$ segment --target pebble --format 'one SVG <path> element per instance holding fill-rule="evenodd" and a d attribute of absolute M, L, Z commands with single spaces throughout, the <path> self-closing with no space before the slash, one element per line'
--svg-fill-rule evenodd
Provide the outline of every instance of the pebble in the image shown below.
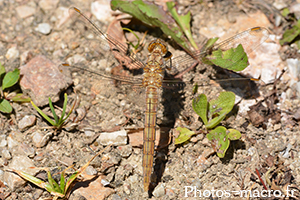
<path fill-rule="evenodd" d="M 20 147 L 25 154 L 30 158 L 33 158 L 35 156 L 35 152 L 36 153 L 34 148 L 25 143 L 22 143 L 21 145 L 20 143 Z"/>
<path fill-rule="evenodd" d="M 123 188 L 125 193 L 128 195 L 131 193 L 131 189 L 130 184 L 126 183 L 124 183 Z"/>
<path fill-rule="evenodd" d="M 39 55 L 30 60 L 27 64 L 20 67 L 20 73 L 23 77 L 20 81 L 20 85 L 23 92 L 27 93 L 31 98 L 34 103 L 38 106 L 43 106 L 48 105 L 49 101 L 48 98 L 50 97 L 53 103 L 59 100 L 59 96 L 61 91 L 63 91 L 67 88 L 72 84 L 72 80 L 69 74 L 62 73 L 59 69 L 57 65 L 50 60 L 44 56 Z"/>
<path fill-rule="evenodd" d="M 0 135 L 0 148 L 2 148 L 6 146 L 7 144 L 6 135 Z"/>
<path fill-rule="evenodd" d="M 39 7 L 43 9 L 44 10 L 54 10 L 57 6 L 59 2 L 59 0 L 40 0 L 39 3 Z"/>
<path fill-rule="evenodd" d="M 119 195 L 115 194 L 114 193 L 111 197 L 112 200 L 122 200 L 122 199 Z"/>
<path fill-rule="evenodd" d="M 155 188 L 153 192 L 153 196 L 157 198 L 162 197 L 164 194 L 165 196 L 165 188 L 163 184 L 162 183 L 160 184 Z"/>
<path fill-rule="evenodd" d="M 48 35 L 51 31 L 52 28 L 51 27 L 48 23 L 42 23 L 38 24 L 38 25 L 35 29 L 35 31 L 39 32 L 45 35 Z"/>
<path fill-rule="evenodd" d="M 132 146 L 130 145 L 127 145 L 123 146 L 119 146 L 117 149 L 119 154 L 124 158 L 126 158 L 130 156 L 132 152 Z"/>
<path fill-rule="evenodd" d="M 8 149 L 10 150 L 19 145 L 20 144 L 11 137 L 9 135 L 7 138 Z"/>
<path fill-rule="evenodd" d="M 3 149 L 2 151 L 2 155 L 5 159 L 10 160 L 12 157 L 10 153 L 7 149 Z"/>
<path fill-rule="evenodd" d="M 93 129 L 88 127 L 84 129 L 84 133 L 86 137 L 91 137 L 95 135 L 95 132 L 92 130 Z"/>
<path fill-rule="evenodd" d="M 35 131 L 37 132 L 32 133 L 32 141 L 36 147 L 40 148 L 41 147 L 45 146 L 48 142 L 50 140 L 50 136 L 52 136 L 52 133 L 50 132 L 44 135 L 44 134 L 39 131 Z"/>
<path fill-rule="evenodd" d="M 9 48 L 5 56 L 7 58 L 5 59 L 12 60 L 13 60 L 19 57 L 19 51 L 16 46 L 12 46 L 14 47 Z"/>
<path fill-rule="evenodd" d="M 110 132 L 110 133 L 105 132 L 101 133 L 97 140 L 97 142 L 101 144 L 102 145 L 106 146 L 112 144 L 117 145 L 115 146 L 126 145 L 127 143 L 127 132 L 123 129 L 124 130 L 114 132 Z"/>
<path fill-rule="evenodd" d="M 26 50 L 28 51 L 24 51 L 20 56 L 20 60 L 22 65 L 27 63 L 31 58 L 32 60 L 33 54 L 30 50 Z"/>
<path fill-rule="evenodd" d="M 31 175 L 35 175 L 39 170 L 31 167 L 34 167 L 33 161 L 26 156 L 14 156 L 11 162 L 8 167 L 10 169 L 18 170 L 24 172 L 25 172 Z M 6 171 L 5 170 L 4 176 L 4 180 L 7 184 L 9 188 L 13 191 L 23 186 L 27 182 L 19 176 L 14 173 Z"/>
<path fill-rule="evenodd" d="M 105 22 L 112 21 L 112 17 L 111 12 L 112 12 L 111 7 L 108 1 L 102 1 L 104 2 L 96 1 L 91 4 L 91 11 L 94 16 L 99 20 L 103 22 Z"/>
<path fill-rule="evenodd" d="M 35 12 L 35 8 L 25 5 L 20 6 L 16 7 L 17 14 L 23 19 L 33 15 Z"/>
<path fill-rule="evenodd" d="M 34 115 L 27 115 L 25 116 L 19 121 L 18 126 L 21 131 L 23 131 L 29 127 L 30 127 L 34 125 L 36 121 L 36 116 Z"/>
<path fill-rule="evenodd" d="M 97 174 L 97 170 L 95 170 L 95 168 L 89 165 L 86 169 L 85 172 L 86 174 L 91 175 L 96 175 Z"/>

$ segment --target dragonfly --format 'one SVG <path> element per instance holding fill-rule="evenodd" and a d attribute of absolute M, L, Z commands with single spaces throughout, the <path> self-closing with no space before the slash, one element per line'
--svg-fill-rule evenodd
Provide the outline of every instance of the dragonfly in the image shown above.
<path fill-rule="evenodd" d="M 143 139 L 143 154 L 142 158 L 143 174 L 143 185 L 144 191 L 149 191 L 150 179 L 152 173 L 155 145 L 156 123 L 160 91 L 163 86 L 177 83 L 173 80 L 164 80 L 165 71 L 173 67 L 184 65 L 191 65 L 196 62 L 203 60 L 202 58 L 206 57 L 214 52 L 221 50 L 223 52 L 241 45 L 245 51 L 245 55 L 242 55 L 236 59 L 239 61 L 244 59 L 257 47 L 267 40 L 269 36 L 269 32 L 267 28 L 261 27 L 257 27 L 251 28 L 232 37 L 220 43 L 212 45 L 200 51 L 194 52 L 192 57 L 188 55 L 172 58 L 172 54 L 168 50 L 167 44 L 161 39 L 156 39 L 150 42 L 148 46 L 149 53 L 146 62 L 141 61 L 135 54 L 128 50 L 128 47 L 110 35 L 106 34 L 89 18 L 85 15 L 76 7 L 71 7 L 69 11 L 72 19 L 78 20 L 84 22 L 84 26 L 94 33 L 97 37 L 97 43 L 104 52 L 111 51 L 114 55 L 122 58 L 123 60 L 122 65 L 129 65 L 136 69 L 143 69 L 143 78 L 137 78 L 119 75 L 108 74 L 99 72 L 97 74 L 106 78 L 119 81 L 134 85 L 138 85 L 145 90 L 145 105 Z M 230 68 L 233 64 L 230 63 L 226 65 Z"/>

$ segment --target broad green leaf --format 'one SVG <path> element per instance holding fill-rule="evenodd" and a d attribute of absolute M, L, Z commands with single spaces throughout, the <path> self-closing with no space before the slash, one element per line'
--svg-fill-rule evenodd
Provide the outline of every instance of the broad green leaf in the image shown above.
<path fill-rule="evenodd" d="M 221 122 L 232 109 L 234 105 L 235 101 L 235 94 L 232 92 L 221 92 L 218 98 L 209 102 L 208 118 L 209 120 L 206 126 L 207 129 L 211 129 L 213 128 Z"/>
<path fill-rule="evenodd" d="M 231 140 L 236 140 L 240 139 L 241 135 L 241 134 L 238 130 L 234 129 L 229 129 L 226 131 L 230 133 L 228 133 L 228 138 Z"/>
<path fill-rule="evenodd" d="M 111 0 L 111 6 L 112 10 L 119 10 L 125 13 L 127 13 L 138 19 L 144 23 L 150 26 L 155 27 L 159 27 L 166 35 L 170 36 L 181 46 L 187 51 L 190 49 L 187 40 L 184 36 L 184 33 L 174 20 L 171 15 L 164 11 L 162 7 L 152 2 L 145 1 L 139 0 L 131 1 Z"/>
<path fill-rule="evenodd" d="M 281 12 L 281 14 L 284 16 L 282 17 L 286 17 L 290 12 L 288 8 L 284 8 Z"/>
<path fill-rule="evenodd" d="M 212 54 L 205 57 L 205 59 L 207 59 L 214 64 L 218 66 L 229 70 L 236 71 L 240 71 L 244 69 L 249 65 L 248 60 L 247 54 L 245 52 L 241 44 L 239 44 L 236 48 L 232 48 L 226 51 L 223 51 L 219 49 L 214 51 L 212 51 Z"/>
<path fill-rule="evenodd" d="M 173 2 L 167 2 L 166 4 L 171 14 L 183 31 L 191 44 L 196 50 L 198 50 L 198 46 L 197 45 L 193 39 L 191 31 L 190 23 L 191 21 L 191 13 L 189 12 L 185 15 L 180 15 L 177 13 L 177 9 L 175 7 L 175 3 Z"/>
<path fill-rule="evenodd" d="M 208 132 L 207 137 L 211 142 L 214 149 L 218 156 L 218 157 L 222 158 L 224 157 L 227 150 L 229 146 L 230 142 L 230 140 L 229 140 L 226 132 L 226 128 L 222 126 L 219 126 L 214 129 Z"/>
<path fill-rule="evenodd" d="M 3 75 L 7 72 L 6 71 L 3 65 L 0 63 L 0 80 L 5 76 Z M 2 80 L 0 83 L 1 84 L 2 84 Z"/>
<path fill-rule="evenodd" d="M 25 94 L 19 93 L 17 94 L 13 97 L 11 99 L 12 101 L 22 103 L 26 102 L 30 102 L 31 100 L 32 99 L 23 95 Z"/>
<path fill-rule="evenodd" d="M 281 40 L 279 41 L 280 45 L 282 45 L 286 43 L 291 43 L 298 35 L 299 37 L 300 31 L 300 19 L 299 19 L 296 25 L 292 27 L 292 28 L 285 31 Z"/>
<path fill-rule="evenodd" d="M 191 138 L 191 136 L 195 134 L 195 132 L 191 131 L 190 130 L 186 128 L 179 127 L 175 129 L 180 132 L 179 136 L 176 138 L 175 139 L 175 144 L 181 144 L 187 141 Z"/>
<path fill-rule="evenodd" d="M 0 112 L 7 113 L 11 113 L 12 111 L 12 107 L 9 102 L 5 99 L 0 99 Z"/>
<path fill-rule="evenodd" d="M 10 72 L 9 72 L 4 76 L 2 84 L 2 90 L 3 90 L 12 86 L 17 83 L 18 79 L 19 81 L 19 76 L 20 72 L 19 69 L 15 69 L 14 71 Z"/>
<path fill-rule="evenodd" d="M 197 97 L 198 98 L 193 99 L 192 104 L 193 109 L 200 117 L 205 125 L 208 123 L 207 118 L 207 106 L 208 108 L 207 98 L 205 94 L 202 94 Z"/>

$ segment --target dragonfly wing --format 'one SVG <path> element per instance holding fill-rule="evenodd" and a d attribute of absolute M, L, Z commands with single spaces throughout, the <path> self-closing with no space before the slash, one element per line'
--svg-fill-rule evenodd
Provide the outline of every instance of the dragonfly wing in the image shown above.
<path fill-rule="evenodd" d="M 97 25 L 86 16 L 78 9 L 72 6 L 69 10 L 70 15 L 73 22 L 75 31 L 79 29 L 81 36 L 83 34 L 85 42 L 82 44 L 86 44 L 88 40 L 90 45 L 85 48 L 85 52 L 87 48 L 91 49 L 96 52 L 94 57 L 97 57 L 97 53 L 101 54 L 110 60 L 114 57 L 117 59 L 119 64 L 123 66 L 127 66 L 130 69 L 141 69 L 144 67 L 144 63 L 137 58 L 136 58 L 135 54 L 128 50 L 128 46 L 114 38 L 114 37 L 104 33 Z M 118 66 L 115 63 L 114 66 Z"/>
<path fill-rule="evenodd" d="M 250 29 L 249 29 L 234 36 L 229 38 L 214 46 L 213 50 L 221 49 L 219 50 L 225 51 L 231 48 L 235 48 L 240 44 L 243 46 L 244 50 L 248 55 L 269 38 L 270 33 L 267 28 L 261 27 L 255 27 Z"/>

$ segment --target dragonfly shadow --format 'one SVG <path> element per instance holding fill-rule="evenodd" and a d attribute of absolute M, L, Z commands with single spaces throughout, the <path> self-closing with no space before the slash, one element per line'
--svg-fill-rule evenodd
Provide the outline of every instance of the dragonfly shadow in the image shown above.
<path fill-rule="evenodd" d="M 213 66 L 213 67 L 216 71 L 216 80 L 223 89 L 227 91 L 231 91 L 235 93 L 237 95 L 244 99 L 252 99 L 257 98 L 260 96 L 259 91 L 259 85 L 258 81 L 251 80 L 252 77 L 247 76 L 240 73 L 238 73 L 221 68 L 217 66 Z"/>
<path fill-rule="evenodd" d="M 172 139 L 170 133 L 171 129 L 175 126 L 175 121 L 179 116 L 179 114 L 183 108 L 184 97 L 182 92 L 185 86 L 185 85 L 182 81 L 177 87 L 173 86 L 167 87 L 163 87 L 162 94 L 162 99 L 161 103 L 163 107 L 163 116 L 162 120 L 157 123 L 160 128 L 160 138 L 158 143 L 158 147 L 156 151 L 154 166 L 154 170 L 153 174 L 155 177 L 155 184 L 150 186 L 150 195 L 152 190 L 155 188 L 158 183 L 162 182 L 163 172 L 164 174 L 166 164 L 168 160 L 167 156 L 169 152 L 169 144 Z"/>

